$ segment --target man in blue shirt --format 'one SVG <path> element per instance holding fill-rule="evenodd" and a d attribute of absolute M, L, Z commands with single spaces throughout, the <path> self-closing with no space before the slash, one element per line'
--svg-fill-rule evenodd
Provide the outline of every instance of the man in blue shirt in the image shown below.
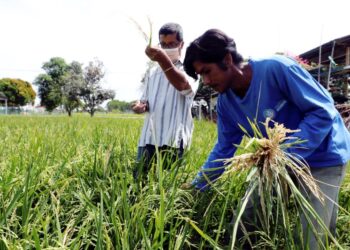
<path fill-rule="evenodd" d="M 217 114 L 218 140 L 202 169 L 191 184 L 198 189 L 205 189 L 210 185 L 204 177 L 204 173 L 212 182 L 224 172 L 223 163 L 215 160 L 231 158 L 234 154 L 236 149 L 233 145 L 241 142 L 243 131 L 239 128 L 238 123 L 251 132 L 248 120 L 256 120 L 259 127 L 268 118 L 284 125 L 287 129 L 300 130 L 291 135 L 305 141 L 297 148 L 290 148 L 288 152 L 302 157 L 308 164 L 314 178 L 319 181 L 320 190 L 329 198 L 324 206 L 316 199 L 310 199 L 311 204 L 334 234 L 338 207 L 332 202 L 338 200 L 339 187 L 345 175 L 346 164 L 350 157 L 350 135 L 344 124 L 340 115 L 335 108 L 330 94 L 305 70 L 292 59 L 276 55 L 269 58 L 255 60 L 251 59 L 247 63 L 243 63 L 243 58 L 237 51 L 235 41 L 220 30 L 213 29 L 207 31 L 201 36 L 192 42 L 187 49 L 184 64 L 186 73 L 196 79 L 199 74 L 202 78 L 203 83 L 211 87 L 219 93 L 217 104 Z M 317 247 L 316 237 L 311 237 L 309 244 L 310 248 Z M 213 171 L 204 171 L 212 168 L 219 168 Z"/>

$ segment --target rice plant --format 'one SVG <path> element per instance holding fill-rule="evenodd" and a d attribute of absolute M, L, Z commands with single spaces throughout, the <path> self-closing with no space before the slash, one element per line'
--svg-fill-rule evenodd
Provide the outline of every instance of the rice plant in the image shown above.
<path fill-rule="evenodd" d="M 147 16 L 147 19 L 149 27 L 149 33 L 145 32 L 141 25 L 133 18 L 131 17 L 129 18 L 136 27 L 137 29 L 143 37 L 144 39 L 148 44 L 148 46 L 151 46 L 152 44 L 153 28 L 153 24 L 149 16 Z"/>
<path fill-rule="evenodd" d="M 182 190 L 180 186 L 185 182 L 190 182 L 198 168 L 205 160 L 215 142 L 216 136 L 216 125 L 208 122 L 196 121 L 191 148 L 186 152 L 183 160 L 170 165 L 169 169 L 165 169 L 167 159 L 160 156 L 142 182 L 135 181 L 132 174 L 135 164 L 137 143 L 143 122 L 143 116 L 117 115 L 97 115 L 92 120 L 89 116 L 79 115 L 72 117 L 52 116 L 0 116 L 0 249 L 188 249 L 219 249 L 229 247 L 232 234 L 232 217 L 247 187 L 246 178 L 248 171 L 239 175 L 232 172 L 232 176 L 208 192 Z M 344 246 L 348 246 L 349 216 L 341 211 L 339 218 L 339 239 Z M 348 177 L 341 191 L 340 203 L 348 211 Z M 276 244 L 283 242 L 279 230 Z"/>
<path fill-rule="evenodd" d="M 163 249 L 165 245 L 178 250 L 190 245 L 191 229 L 187 222 L 192 213 L 193 195 L 177 187 L 189 176 L 185 171 L 180 171 L 177 163 L 172 164 L 169 170 L 163 170 L 163 164 L 168 159 L 161 159 L 152 168 L 142 185 L 134 180 L 132 173 L 135 163 L 137 142 L 143 119 L 128 119 L 108 117 L 94 119 L 78 116 L 70 120 L 63 117 L 13 117 L 6 119 L 1 118 L 0 135 L 1 142 L 0 153 L 0 248 L 5 249 L 23 248 L 98 249 Z"/>
<path fill-rule="evenodd" d="M 295 147 L 302 142 L 297 138 L 292 138 L 287 135 L 296 131 L 287 129 L 283 125 L 271 122 L 268 118 L 264 124 L 265 132 L 261 131 L 256 123 L 249 121 L 255 136 L 251 137 L 245 129 L 241 127 L 245 134 L 240 145 L 236 145 L 238 149 L 232 158 L 224 160 L 226 170 L 220 178 L 221 182 L 226 181 L 232 185 L 232 175 L 244 175 L 246 186 L 244 197 L 240 200 L 234 215 L 234 221 L 231 239 L 231 250 L 235 247 L 237 233 L 240 225 L 244 234 L 243 239 L 248 241 L 249 247 L 258 247 L 262 249 L 277 249 L 283 246 L 284 249 L 295 249 L 308 243 L 302 241 L 303 237 L 300 222 L 296 221 L 299 216 L 304 216 L 316 237 L 319 245 L 324 248 L 328 248 L 328 242 L 324 243 L 319 233 L 319 229 L 332 240 L 337 247 L 342 248 L 335 238 L 331 234 L 322 220 L 304 196 L 296 184 L 297 183 L 304 189 L 314 194 L 316 198 L 323 202 L 325 198 L 311 174 L 308 165 L 297 156 L 287 153 L 286 148 Z M 244 214 L 248 204 L 254 213 L 247 218 Z M 218 184 L 210 184 L 219 191 Z M 297 217 L 291 214 L 292 208 Z M 252 227 L 248 231 L 245 227 Z M 296 232 L 300 232 L 296 237 Z"/>

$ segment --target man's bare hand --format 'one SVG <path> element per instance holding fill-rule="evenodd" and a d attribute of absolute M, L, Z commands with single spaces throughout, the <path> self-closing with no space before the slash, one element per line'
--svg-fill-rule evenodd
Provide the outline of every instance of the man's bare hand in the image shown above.
<path fill-rule="evenodd" d="M 148 105 L 147 101 L 137 101 L 133 104 L 132 109 L 133 111 L 138 114 L 145 113 L 148 109 Z"/>
<path fill-rule="evenodd" d="M 165 51 L 158 47 L 147 46 L 145 50 L 146 55 L 153 61 L 159 61 L 163 59 L 164 60 L 163 58 L 166 57 Z"/>

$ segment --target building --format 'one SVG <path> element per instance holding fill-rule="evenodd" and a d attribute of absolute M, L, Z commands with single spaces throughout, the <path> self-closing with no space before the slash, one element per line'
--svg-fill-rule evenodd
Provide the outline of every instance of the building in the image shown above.
<path fill-rule="evenodd" d="M 332 93 L 334 100 L 338 103 L 346 102 L 350 98 L 349 93 L 350 73 L 350 35 L 338 38 L 337 38 L 310 50 L 299 55 L 302 59 L 306 59 L 312 67 L 309 71 L 322 85 Z"/>

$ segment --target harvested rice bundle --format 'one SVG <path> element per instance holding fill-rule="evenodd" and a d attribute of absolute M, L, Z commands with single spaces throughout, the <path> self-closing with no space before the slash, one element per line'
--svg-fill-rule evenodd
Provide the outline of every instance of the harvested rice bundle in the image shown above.
<path fill-rule="evenodd" d="M 289 137 L 288 135 L 297 131 L 288 129 L 283 126 L 268 119 L 264 123 L 265 133 L 265 137 L 255 122 L 249 121 L 255 137 L 251 137 L 243 127 L 240 128 L 246 133 L 240 145 L 236 145 L 237 149 L 235 155 L 231 158 L 224 160 L 225 166 L 225 172 L 220 178 L 220 182 L 224 180 L 229 181 L 233 174 L 237 174 L 246 173 L 247 188 L 244 195 L 237 208 L 235 221 L 233 226 L 231 247 L 234 247 L 239 223 L 243 226 L 245 232 L 244 225 L 241 220 L 243 213 L 247 206 L 248 202 L 255 199 L 259 222 L 263 231 L 258 233 L 266 238 L 275 233 L 276 226 L 282 228 L 286 247 L 293 249 L 301 243 L 295 243 L 295 235 L 292 233 L 291 226 L 296 222 L 291 220 L 290 210 L 288 206 L 292 197 L 298 214 L 305 216 L 320 245 L 325 247 L 321 236 L 318 235 L 320 229 L 326 235 L 341 249 L 341 247 L 329 231 L 327 227 L 305 197 L 301 193 L 300 188 L 307 190 L 323 203 L 325 198 L 311 174 L 309 167 L 306 162 L 299 157 L 286 152 L 289 147 L 297 147 L 302 141 L 297 138 Z M 315 221 L 319 226 L 315 227 Z M 296 183 L 292 179 L 296 178 Z"/>

